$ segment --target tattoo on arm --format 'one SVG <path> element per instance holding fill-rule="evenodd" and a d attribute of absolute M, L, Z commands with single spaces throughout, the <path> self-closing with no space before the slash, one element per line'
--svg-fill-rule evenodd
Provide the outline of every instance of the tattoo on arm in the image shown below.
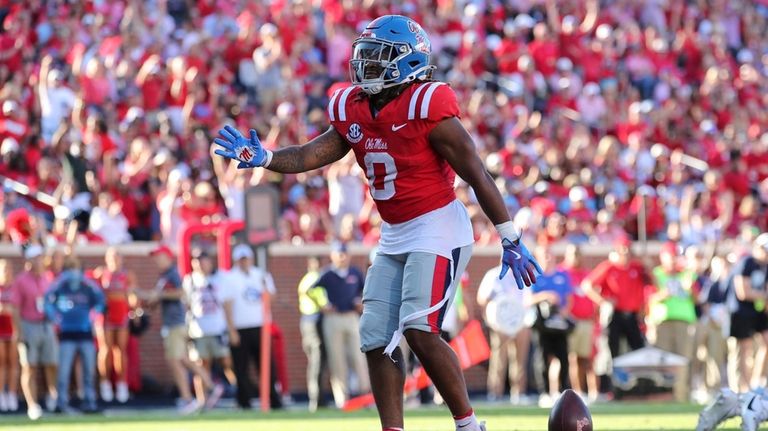
<path fill-rule="evenodd" d="M 331 126 L 327 131 L 303 145 L 286 147 L 274 152 L 273 157 L 268 169 L 276 172 L 285 173 L 298 173 L 313 170 L 337 161 L 347 154 L 350 148 L 339 133 Z"/>

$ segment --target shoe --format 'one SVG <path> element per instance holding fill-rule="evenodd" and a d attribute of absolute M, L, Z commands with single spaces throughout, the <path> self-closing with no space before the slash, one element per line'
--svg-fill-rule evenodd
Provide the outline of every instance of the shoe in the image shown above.
<path fill-rule="evenodd" d="M 761 392 L 751 391 L 742 396 L 740 412 L 742 419 L 741 427 L 743 431 L 756 431 L 759 427 L 760 423 L 767 419 L 768 419 L 768 400 L 764 399 Z"/>
<path fill-rule="evenodd" d="M 45 400 L 45 406 L 47 411 L 52 412 L 56 410 L 57 406 L 57 398 L 50 395 L 46 395 Z"/>
<path fill-rule="evenodd" d="M 218 402 L 221 398 L 224 392 L 224 386 L 221 384 L 215 384 L 214 386 L 208 395 L 205 405 L 205 409 L 211 409 L 215 407 Z"/>
<path fill-rule="evenodd" d="M 196 413 L 200 409 L 200 405 L 196 399 L 191 399 L 187 401 L 183 401 L 177 409 L 177 411 L 180 415 L 185 416 L 190 415 Z"/>
<path fill-rule="evenodd" d="M 8 412 L 14 412 L 18 411 L 19 406 L 18 403 L 18 395 L 15 393 L 7 393 L 7 400 Z"/>
<path fill-rule="evenodd" d="M 722 388 L 717 394 L 712 402 L 701 411 L 697 424 L 696 431 L 712 431 L 722 422 L 729 418 L 739 415 L 741 411 L 740 401 L 739 396 L 728 388 Z"/>
<path fill-rule="evenodd" d="M 43 412 L 41 407 L 38 403 L 33 405 L 29 406 L 27 411 L 27 415 L 29 419 L 34 421 L 40 419 L 42 416 Z"/>
<path fill-rule="evenodd" d="M 108 403 L 113 401 L 114 397 L 113 389 L 110 381 L 106 380 L 102 380 L 100 383 L 100 395 L 103 401 Z"/>
<path fill-rule="evenodd" d="M 130 396 L 128 386 L 126 382 L 118 382 L 116 386 L 115 397 L 118 403 L 124 404 L 129 400 Z"/>
<path fill-rule="evenodd" d="M 8 394 L 4 392 L 0 392 L 0 412 L 7 412 L 8 410 Z"/>

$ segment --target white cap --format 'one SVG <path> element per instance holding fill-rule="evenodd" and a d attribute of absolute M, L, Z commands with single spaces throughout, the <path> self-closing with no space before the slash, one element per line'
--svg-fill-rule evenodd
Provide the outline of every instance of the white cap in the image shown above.
<path fill-rule="evenodd" d="M 233 248 L 232 255 L 232 259 L 235 261 L 245 258 L 253 258 L 254 256 L 253 250 L 246 244 L 239 244 Z"/>
<path fill-rule="evenodd" d="M 43 247 L 37 244 L 33 244 L 29 246 L 24 250 L 24 258 L 27 259 L 32 259 L 36 258 L 40 256 L 44 253 L 44 251 Z"/>
<path fill-rule="evenodd" d="M 583 201 L 587 199 L 588 195 L 587 191 L 584 187 L 580 186 L 574 186 L 569 192 L 569 199 L 572 201 Z"/>

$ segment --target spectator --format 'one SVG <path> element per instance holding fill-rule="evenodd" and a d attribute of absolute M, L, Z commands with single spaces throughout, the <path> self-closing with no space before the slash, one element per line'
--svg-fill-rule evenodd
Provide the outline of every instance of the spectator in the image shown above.
<path fill-rule="evenodd" d="M 327 173 L 329 196 L 329 213 L 332 218 L 335 232 L 339 233 L 341 231 L 342 221 L 346 215 L 350 215 L 357 216 L 361 211 L 364 203 L 365 193 L 362 177 L 362 171 L 355 161 L 354 156 L 350 151 L 341 161 L 330 166 Z M 350 240 L 362 240 L 360 231 L 355 233 Z"/>
<path fill-rule="evenodd" d="M 485 321 L 490 330 L 490 341 L 491 353 L 487 381 L 489 401 L 500 400 L 503 396 L 507 379 L 510 387 L 510 403 L 515 404 L 524 403 L 528 381 L 527 376 L 528 356 L 531 336 L 529 327 L 524 320 L 531 304 L 530 291 L 526 289 L 518 289 L 512 277 L 498 278 L 501 267 L 497 266 L 487 271 L 478 287 L 477 298 L 478 305 L 484 308 Z"/>
<path fill-rule="evenodd" d="M 644 296 L 645 286 L 650 280 L 643 265 L 630 257 L 630 249 L 631 243 L 628 239 L 624 238 L 617 241 L 614 245 L 615 249 L 610 252 L 608 259 L 602 262 L 590 272 L 582 284 L 585 294 L 601 307 L 601 311 L 606 308 L 610 309 L 612 316 L 608 325 L 608 338 L 612 358 L 620 354 L 620 342 L 622 338 L 626 340 L 630 350 L 635 350 L 645 346 L 645 340 L 639 324 L 644 320 L 645 301 Z"/>
<path fill-rule="evenodd" d="M 712 257 L 705 272 L 699 272 L 698 282 L 701 288 L 697 301 L 701 309 L 701 316 L 697 324 L 695 349 L 696 359 L 699 364 L 693 371 L 692 384 L 693 390 L 708 396 L 707 390 L 712 393 L 722 387 L 728 386 L 727 359 L 727 339 L 730 334 L 731 315 L 728 303 L 729 299 L 734 295 L 732 286 L 733 278 L 729 273 L 728 261 L 723 257 L 717 255 Z M 702 251 L 697 249 L 696 254 L 702 255 Z M 700 395 L 697 400 L 706 398 Z"/>
<path fill-rule="evenodd" d="M 734 290 L 738 303 L 738 307 L 731 317 L 731 336 L 737 339 L 737 354 L 738 358 L 737 367 L 739 379 L 738 386 L 740 391 L 748 390 L 762 379 L 766 353 L 761 350 L 761 355 L 757 356 L 754 345 L 754 335 L 759 334 L 764 341 L 768 341 L 768 316 L 764 311 L 765 302 L 768 298 L 766 287 L 768 280 L 768 233 L 762 233 L 754 240 L 751 252 L 736 263 L 733 269 L 734 278 L 733 282 Z"/>
<path fill-rule="evenodd" d="M 39 366 L 43 368 L 47 390 L 45 400 L 47 409 L 52 412 L 57 406 L 57 394 L 56 383 L 59 354 L 59 345 L 53 325 L 44 312 L 43 306 L 51 281 L 44 273 L 43 255 L 44 251 L 41 246 L 34 244 L 24 249 L 24 271 L 17 275 L 13 283 L 13 287 L 19 302 L 19 313 L 21 321 L 21 334 L 19 349 L 21 368 L 21 384 L 27 405 L 27 413 L 30 419 L 37 420 L 42 416 L 42 410 L 38 401 L 37 381 L 38 377 L 36 372 Z"/>
<path fill-rule="evenodd" d="M 16 412 L 18 408 L 18 380 L 19 376 L 18 361 L 19 316 L 18 311 L 19 305 L 16 292 L 12 288 L 12 275 L 10 263 L 2 258 L 0 262 L 0 412 Z"/>
<path fill-rule="evenodd" d="M 215 270 L 213 258 L 204 252 L 198 250 L 193 256 L 191 264 L 192 272 L 184 277 L 182 284 L 185 293 L 189 311 L 188 318 L 189 336 L 193 343 L 192 358 L 197 361 L 207 373 L 212 373 L 212 368 L 215 360 L 219 364 L 227 380 L 231 385 L 235 385 L 236 381 L 226 339 L 226 323 L 223 309 L 219 300 L 220 285 L 221 281 Z M 206 401 L 206 408 L 213 408 L 223 392 L 223 386 L 217 383 L 211 395 Z M 195 383 L 198 393 L 204 393 L 203 381 L 199 376 L 195 376 Z"/>
<path fill-rule="evenodd" d="M 352 394 L 349 386 L 350 370 L 355 372 L 361 393 L 367 393 L 370 389 L 369 378 L 364 356 L 359 352 L 359 316 L 362 311 L 362 296 L 364 277 L 359 269 L 351 265 L 346 243 L 334 242 L 331 246 L 331 265 L 324 270 L 314 286 L 323 288 L 328 298 L 328 304 L 323 313 L 323 339 L 326 344 L 330 372 L 331 386 L 336 406 L 341 409 Z"/>
<path fill-rule="evenodd" d="M 537 320 L 534 328 L 538 333 L 538 339 L 542 357 L 543 367 L 542 371 L 544 386 L 539 402 L 540 407 L 551 407 L 562 391 L 571 387 L 569 372 L 568 345 L 568 334 L 573 328 L 573 324 L 568 313 L 571 308 L 570 304 L 573 287 L 567 273 L 556 268 L 554 258 L 548 249 L 543 246 L 538 246 L 536 250 L 536 260 L 541 263 L 543 272 L 532 287 L 530 300 L 537 308 Z"/>
<path fill-rule="evenodd" d="M 126 269 L 123 264 L 123 256 L 113 247 L 109 247 L 105 254 L 105 266 L 97 268 L 93 271 L 94 279 L 99 283 L 105 297 L 105 312 L 96 326 L 96 335 L 99 347 L 97 364 L 100 380 L 100 397 L 106 402 L 111 402 L 115 397 L 120 404 L 128 401 L 129 395 L 127 380 L 127 348 L 129 333 L 128 327 L 131 304 L 135 302 L 136 279 L 134 273 Z M 114 371 L 116 384 L 113 392 L 111 371 Z"/>
<path fill-rule="evenodd" d="M 275 294 L 274 282 L 270 274 L 254 265 L 254 257 L 252 249 L 247 244 L 239 244 L 232 251 L 233 268 L 227 273 L 222 285 L 220 299 L 223 305 L 226 320 L 231 352 L 237 384 L 237 403 L 239 407 L 246 410 L 251 408 L 252 385 L 249 374 L 249 363 L 253 361 L 258 371 L 261 366 L 261 344 L 262 328 L 266 319 L 262 296 Z M 270 406 L 274 409 L 282 408 L 282 401 L 276 386 L 276 372 L 274 364 L 270 360 Z"/>
<path fill-rule="evenodd" d="M 572 385 L 577 393 L 587 396 L 588 400 L 595 401 L 599 394 L 598 380 L 594 369 L 593 362 L 595 347 L 595 326 L 597 315 L 597 309 L 594 302 L 582 291 L 581 284 L 588 274 L 582 263 L 581 251 L 577 245 L 569 244 L 566 249 L 564 259 L 559 269 L 567 274 L 573 285 L 573 292 L 571 298 L 569 314 L 573 320 L 575 325 L 573 331 L 568 338 L 569 351 L 570 374 Z"/>
<path fill-rule="evenodd" d="M 693 361 L 696 316 L 694 300 L 694 289 L 697 275 L 695 271 L 683 267 L 678 261 L 677 243 L 667 242 L 662 247 L 660 257 L 661 264 L 652 270 L 654 286 L 654 290 L 649 299 L 649 322 L 654 333 L 655 347 L 684 356 L 689 362 Z M 685 366 L 685 371 L 675 379 L 674 394 L 677 401 L 685 401 L 689 400 L 690 377 L 689 368 Z"/>
<path fill-rule="evenodd" d="M 98 197 L 98 205 L 92 210 L 89 221 L 89 231 L 103 239 L 109 245 L 123 244 L 131 241 L 132 239 L 128 230 L 128 220 L 122 212 L 122 202 L 114 200 L 110 194 L 106 192 L 101 192 Z"/>
<path fill-rule="evenodd" d="M 222 389 L 215 388 L 206 370 L 190 360 L 187 345 L 187 333 L 185 308 L 182 300 L 184 293 L 180 277 L 174 261 L 175 256 L 172 250 L 166 246 L 160 246 L 151 253 L 158 268 L 161 272 L 154 289 L 148 298 L 154 303 L 160 302 L 162 315 L 162 330 L 166 360 L 171 371 L 181 399 L 178 405 L 178 412 L 182 415 L 189 415 L 199 410 L 203 405 L 205 395 L 201 393 L 197 394 L 197 399 L 193 398 L 186 371 L 188 370 L 203 380 L 204 387 L 211 390 L 211 397 Z"/>
<path fill-rule="evenodd" d="M 53 140 L 55 134 L 63 120 L 69 117 L 75 105 L 76 98 L 75 94 L 67 85 L 62 71 L 57 69 L 52 69 L 54 59 L 49 55 L 45 55 L 42 59 L 39 76 L 39 91 L 41 114 L 41 126 L 42 136 L 46 144 L 50 144 Z"/>
<path fill-rule="evenodd" d="M 69 413 L 73 410 L 69 403 L 69 385 L 76 355 L 80 356 L 80 362 L 82 369 L 84 396 L 82 408 L 83 412 L 94 412 L 98 410 L 95 389 L 96 353 L 93 341 L 93 324 L 91 316 L 92 312 L 100 313 L 104 311 L 105 300 L 100 288 L 84 277 L 79 261 L 71 255 L 65 262 L 62 274 L 53 282 L 45 297 L 45 313 L 49 320 L 57 323 L 59 327 L 60 352 L 57 382 L 58 399 L 57 410 L 63 413 Z"/>
<path fill-rule="evenodd" d="M 324 288 L 315 285 L 320 276 L 320 263 L 318 257 L 309 257 L 307 264 L 307 271 L 300 281 L 298 287 L 299 309 L 301 314 L 300 327 L 302 342 L 302 347 L 307 358 L 307 388 L 309 401 L 308 408 L 310 412 L 314 412 L 323 403 L 322 384 L 322 373 L 326 366 L 323 342 L 322 318 L 324 310 L 329 309 L 327 293 Z"/>

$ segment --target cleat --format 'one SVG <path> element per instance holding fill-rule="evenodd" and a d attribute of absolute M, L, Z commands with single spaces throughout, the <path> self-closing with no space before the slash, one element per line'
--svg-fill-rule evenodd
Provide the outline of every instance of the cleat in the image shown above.
<path fill-rule="evenodd" d="M 699 415 L 696 431 L 712 431 L 721 423 L 727 419 L 737 416 L 741 413 L 740 398 L 737 394 L 727 388 L 723 388 L 718 393 L 713 401 L 703 409 Z"/>

